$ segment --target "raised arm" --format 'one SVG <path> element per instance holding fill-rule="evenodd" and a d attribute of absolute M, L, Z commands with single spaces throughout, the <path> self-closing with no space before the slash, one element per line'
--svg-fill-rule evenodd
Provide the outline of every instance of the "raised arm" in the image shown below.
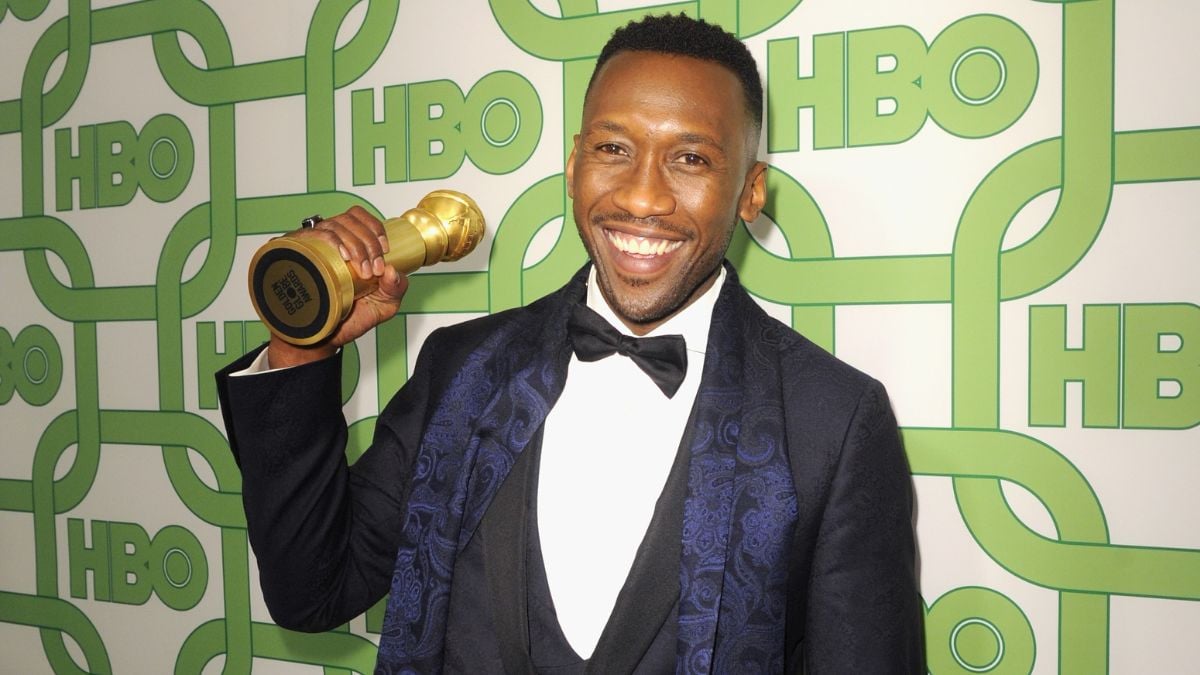
<path fill-rule="evenodd" d="M 338 349 L 396 313 L 408 281 L 381 261 L 387 245 L 380 222 L 357 207 L 292 236 L 318 237 L 335 246 L 360 278 L 378 277 L 378 289 L 356 301 L 348 317 L 328 341 L 302 348 L 273 337 L 267 349 L 268 371 L 244 374 L 261 350 L 254 351 L 217 374 L 218 390 L 230 443 L 241 470 L 249 539 L 257 557 L 263 594 L 273 619 L 283 627 L 316 632 L 333 628 L 373 606 L 389 589 L 409 475 L 424 419 L 428 369 L 420 358 L 414 376 L 388 408 L 388 424 L 379 424 L 371 448 L 350 468 L 345 459 L 347 429 L 341 408 L 341 357 Z"/>

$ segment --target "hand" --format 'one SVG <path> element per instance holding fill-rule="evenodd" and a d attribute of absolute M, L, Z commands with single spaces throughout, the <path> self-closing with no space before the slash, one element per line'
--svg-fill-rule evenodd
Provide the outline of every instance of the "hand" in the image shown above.
<path fill-rule="evenodd" d="M 356 339 L 371 329 L 395 315 L 408 286 L 407 278 L 385 263 L 382 256 L 388 251 L 388 243 L 382 223 L 363 208 L 356 205 L 344 213 L 322 221 L 312 228 L 302 228 L 288 235 L 299 238 L 313 237 L 323 240 L 336 248 L 347 263 L 352 273 L 363 279 L 377 278 L 379 284 L 375 290 L 355 300 L 349 314 L 329 338 L 317 344 L 305 347 L 291 344 L 273 335 L 270 342 L 268 359 L 272 368 L 286 367 L 315 361 L 332 355 L 340 347 Z"/>

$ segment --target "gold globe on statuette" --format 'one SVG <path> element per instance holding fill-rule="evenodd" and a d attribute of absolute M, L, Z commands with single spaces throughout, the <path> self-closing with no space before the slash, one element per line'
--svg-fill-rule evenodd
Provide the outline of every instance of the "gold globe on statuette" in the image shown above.
<path fill-rule="evenodd" d="M 284 235 L 268 242 L 257 251 L 249 266 L 250 295 L 256 312 L 273 334 L 290 343 L 305 346 L 320 342 L 332 334 L 349 313 L 354 301 L 378 287 L 376 278 L 363 280 L 352 272 L 335 247 L 318 238 Z M 427 194 L 415 208 L 383 223 L 390 247 L 383 261 L 401 273 L 408 274 L 423 266 L 460 259 L 473 250 L 482 238 L 485 221 L 476 203 L 465 194 L 448 190 L 439 190 Z"/>

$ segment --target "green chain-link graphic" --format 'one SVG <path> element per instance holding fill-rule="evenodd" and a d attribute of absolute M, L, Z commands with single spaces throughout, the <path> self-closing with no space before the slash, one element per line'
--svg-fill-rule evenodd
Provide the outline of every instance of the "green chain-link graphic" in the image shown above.
<path fill-rule="evenodd" d="M 32 518 L 36 572 L 35 592 L 0 591 L 0 622 L 37 627 L 48 664 L 55 672 L 114 671 L 101 631 L 69 598 L 88 598 L 87 571 L 92 572 L 94 598 L 141 605 L 152 593 L 179 612 L 195 606 L 212 576 L 222 580 L 223 617 L 199 624 L 178 649 L 175 672 L 196 673 L 221 654 L 227 672 L 247 672 L 254 657 L 320 665 L 328 672 L 370 672 L 376 647 L 348 629 L 299 638 L 275 625 L 250 619 L 251 578 L 238 472 L 221 431 L 185 405 L 185 326 L 244 274 L 233 264 L 240 238 L 275 233 L 306 216 L 373 204 L 339 188 L 335 157 L 351 151 L 338 145 L 334 94 L 361 79 L 379 59 L 396 26 L 400 0 L 367 0 L 361 27 L 339 48 L 338 32 L 362 0 L 320 0 L 312 14 L 302 54 L 269 61 L 236 64 L 227 26 L 200 0 L 151 0 L 94 8 L 89 0 L 68 0 L 66 15 L 48 25 L 25 60 L 18 99 L 0 101 L 0 135 L 20 135 L 21 217 L 0 220 L 0 252 L 21 252 L 28 283 L 46 310 L 71 326 L 69 338 L 37 325 L 0 328 L 0 405 L 46 405 L 61 392 L 75 403 L 47 426 L 36 444 L 29 478 L 0 478 L 0 509 Z M 1059 673 L 1105 673 L 1109 666 L 1109 597 L 1119 595 L 1200 601 L 1200 551 L 1112 543 L 1101 503 L 1083 473 L 1049 444 L 1000 427 L 1000 303 L 1030 296 L 1071 273 L 1101 234 L 1115 184 L 1200 180 L 1200 127 L 1114 131 L 1114 0 L 1039 0 L 1062 4 L 1062 135 L 1028 145 L 1001 161 L 974 190 L 960 215 L 950 254 L 840 257 L 818 197 L 779 167 L 770 169 L 767 216 L 780 230 L 789 254 L 778 256 L 740 227 L 729 252 L 750 292 L 767 301 L 790 306 L 793 326 L 829 350 L 835 347 L 835 307 L 859 304 L 942 303 L 952 308 L 952 429 L 906 427 L 904 436 L 913 474 L 951 479 L 962 519 L 983 552 L 1018 578 L 1059 593 Z M 1028 38 L 1008 19 L 982 14 L 951 25 L 929 47 L 915 30 L 899 27 L 813 37 L 813 78 L 797 76 L 795 39 L 768 43 L 769 145 L 773 152 L 793 152 L 796 108 L 814 108 L 816 148 L 904 142 L 930 116 L 942 129 L 967 139 L 997 133 L 1022 115 L 1037 84 L 1037 57 Z M 518 74 L 499 70 L 467 92 L 446 81 L 352 92 L 355 185 L 375 183 L 374 152 L 409 153 L 407 163 L 386 157 L 386 182 L 452 176 L 466 157 L 486 172 L 503 173 L 527 160 L 543 131 L 539 93 Z M 526 187 L 499 220 L 485 270 L 415 274 L 402 311 L 408 315 L 493 312 L 524 304 L 559 286 L 586 256 L 574 230 L 561 172 Z M 529 0 L 489 0 L 493 20 L 510 42 L 535 58 L 562 63 L 562 139 L 562 158 L 569 152 L 596 55 L 613 29 L 648 12 L 684 12 L 720 24 L 744 39 L 763 33 L 797 10 L 801 0 L 699 0 L 602 13 L 595 0 L 559 0 L 560 17 L 546 15 Z M 1179 382 L 1183 390 L 1147 411 L 1117 397 L 1089 399 L 1084 424 L 1133 427 L 1186 428 L 1200 423 L 1199 307 L 1178 302 L 1173 306 L 1134 307 L 1087 313 L 1088 327 L 1158 354 L 1160 334 L 1180 335 L 1181 362 L 1143 360 L 1146 387 Z M 1030 621 L 1013 601 L 991 588 L 961 587 L 926 602 L 930 672 L 1029 673 L 1037 656 Z M 196 156 L 206 159 L 208 200 L 191 208 L 170 227 L 151 284 L 97 286 L 92 256 L 72 225 L 48 213 L 127 204 L 138 189 L 155 201 L 171 201 L 187 186 Z M 162 114 L 138 129 L 126 122 L 56 130 L 80 95 L 97 44 L 148 42 L 162 78 L 178 98 L 207 111 L 207 147 L 194 147 L 184 123 Z M 209 562 L 194 535 L 178 525 L 148 533 L 137 524 L 68 519 L 65 538 L 57 525 L 81 503 L 94 484 L 106 444 L 159 448 L 165 475 L 184 507 L 220 532 L 219 558 Z M 303 96 L 306 163 L 304 193 L 238 197 L 235 104 Z M 157 352 L 157 411 L 103 408 L 97 328 L 108 322 L 153 322 Z M 1104 386 L 1075 373 L 1099 369 L 1063 347 L 1061 312 L 1034 306 L 1031 317 L 1031 421 L 1061 426 L 1062 382 L 1086 379 L 1089 392 Z M 223 328 L 224 353 L 217 353 L 215 324 L 196 324 L 199 406 L 215 408 L 211 371 L 266 335 L 256 322 L 230 321 Z M 383 403 L 405 382 L 409 357 L 404 317 L 376 330 L 377 399 Z M 1032 199 L 1057 192 L 1054 213 L 1035 235 L 1014 249 L 1001 246 L 1013 219 Z M 1040 500 L 1054 521 L 1055 539 L 1035 532 L 1014 513 L 1001 490 L 1002 480 L 1022 486 Z M 949 84 L 881 76 L 873 44 L 892 39 L 899 73 L 923 60 L 929 72 L 950 72 Z M 0 27 L 41 17 L 49 0 L 0 0 Z M 847 90 L 842 78 L 863 56 L 885 94 Z M 526 267 L 526 253 L 543 227 L 561 220 L 563 233 L 540 261 Z M 350 428 L 352 460 L 368 445 L 375 419 L 367 416 Z M 899 102 L 890 119 L 854 106 L 861 97 Z M 358 385 L 359 352 L 346 351 L 346 399 Z M 62 540 L 70 542 L 70 590 L 60 590 Z M 392 118 L 408 114 L 407 142 L 388 138 Z M 432 104 L 445 107 L 446 128 L 418 115 Z M 57 177 L 53 197 L 45 184 L 48 139 Z M 184 51 L 181 34 L 198 44 L 205 62 L 197 65 Z M 446 141 L 439 156 L 413 138 Z M 1150 318 L 1171 329 L 1137 333 Z M 367 615 L 367 631 L 379 630 L 378 607 Z M 906 102 L 923 97 L 925 107 L 915 118 Z M 377 123 L 372 112 L 381 95 L 386 119 Z M 1060 372 L 1037 358 L 1062 355 Z M 81 650 L 86 663 L 75 663 L 66 637 Z M 59 392 L 67 368 L 75 391 Z M 839 64 L 836 78 L 821 75 L 828 64 Z M 463 134 L 458 146 L 438 135 Z"/>

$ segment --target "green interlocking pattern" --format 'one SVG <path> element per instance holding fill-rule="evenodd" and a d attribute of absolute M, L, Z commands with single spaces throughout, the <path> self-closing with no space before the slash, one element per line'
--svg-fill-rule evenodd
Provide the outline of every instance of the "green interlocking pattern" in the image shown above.
<path fill-rule="evenodd" d="M 468 83 L 441 80 L 382 87 L 361 85 L 391 40 L 403 39 L 400 0 L 319 0 L 298 53 L 278 60 L 237 63 L 226 18 L 199 0 L 152 0 L 95 6 L 88 0 L 0 0 L 0 39 L 58 11 L 27 53 L 0 46 L 8 69 L 21 69 L 19 96 L 0 102 L 0 139 L 20 153 L 0 159 L 20 177 L 20 216 L 0 219 L 0 261 L 21 269 L 51 328 L 5 311 L 0 332 L 0 408 L 4 426 L 22 424 L 20 410 L 68 401 L 35 443 L 25 474 L 0 477 L 0 509 L 9 522 L 32 522 L 34 588 L 0 579 L 0 621 L 35 628 L 49 668 L 56 672 L 140 672 L 143 667 L 111 660 L 103 624 L 87 611 L 101 602 L 146 606 L 144 612 L 188 612 L 207 594 L 220 593 L 221 615 L 203 617 L 175 651 L 175 672 L 197 673 L 220 657 L 227 672 L 250 671 L 253 658 L 314 664 L 330 672 L 370 672 L 381 615 L 377 606 L 359 629 L 301 637 L 251 616 L 253 587 L 237 469 L 216 419 L 211 372 L 267 335 L 248 310 L 221 323 L 198 319 L 226 289 L 243 287 L 235 254 L 313 213 L 335 213 L 356 204 L 380 211 L 352 189 L 398 182 L 444 181 L 469 164 L 488 174 L 511 174 L 544 143 L 568 153 L 595 57 L 610 31 L 648 11 L 685 13 L 714 21 L 750 41 L 823 0 L 700 0 L 602 12 L 596 0 L 559 0 L 556 17 L 531 0 L 489 0 L 490 18 L 512 46 L 561 68 L 562 101 L 552 101 L 520 73 L 500 69 Z M 1114 124 L 1115 0 L 1043 0 L 1061 13 L 1061 133 L 1017 149 L 992 169 L 964 202 L 949 252 L 855 257 L 835 254 L 836 222 L 798 178 L 773 165 L 766 214 L 786 243 L 786 256 L 771 251 L 744 227 L 737 230 L 730 253 L 748 290 L 766 302 L 789 307 L 793 326 L 833 351 L 838 306 L 936 304 L 950 307 L 951 426 L 903 428 L 912 473 L 951 483 L 960 518 L 982 552 L 1014 577 L 1057 594 L 1057 672 L 1108 673 L 1113 595 L 1200 601 L 1200 550 L 1112 542 L 1103 506 L 1084 472 L 1043 439 L 1001 427 L 1001 306 L 1036 294 L 1070 275 L 1103 233 L 1115 185 L 1200 180 L 1200 126 L 1117 131 Z M 973 14 L 944 27 L 933 39 L 908 26 L 874 26 L 831 33 L 770 34 L 762 64 L 769 93 L 766 146 L 774 158 L 800 151 L 797 111 L 812 110 L 814 152 L 904 144 L 929 121 L 964 143 L 1002 133 L 1024 115 L 1041 81 L 1042 50 L 1018 23 L 997 14 Z M 1187 297 L 1153 303 L 1085 305 L 1082 347 L 1068 347 L 1066 306 L 1029 305 L 1029 427 L 1063 428 L 1067 383 L 1083 383 L 1083 429 L 1144 429 L 1186 435 L 1200 423 L 1200 308 Z M 407 316 L 485 313 L 522 305 L 557 287 L 586 257 L 574 230 L 561 172 L 525 186 L 495 223 L 484 269 L 417 273 L 402 310 Z M 932 673 L 1030 673 L 1039 655 L 1033 616 L 1000 589 L 971 584 L 926 599 L 929 666 Z M 138 199 L 173 203 L 193 181 L 203 181 L 208 201 L 190 204 L 166 234 L 152 279 L 136 285 L 98 285 L 93 253 L 70 221 L 91 209 L 119 209 Z M 200 144 L 179 117 L 162 112 L 139 124 L 98 117 L 79 127 L 63 123 L 90 75 L 92 54 L 116 44 L 140 46 L 179 101 L 204 111 L 208 128 Z M 193 516 L 220 534 L 216 549 L 186 528 L 80 518 L 76 511 L 95 483 L 107 445 L 156 447 L 169 487 Z M 304 184 L 293 194 L 240 197 L 235 139 L 241 103 L 303 99 Z M 115 409 L 103 403 L 99 330 L 117 321 L 153 326 L 157 409 Z M 410 361 L 408 321 L 397 318 L 346 352 L 345 397 L 366 395 L 377 408 L 406 380 Z M 1048 193 L 1057 201 L 1045 224 L 1019 246 L 1004 248 L 1005 236 L 1021 209 Z M 1051 516 L 1054 537 L 1036 530 L 1016 515 L 1001 486 L 1006 482 L 1031 492 Z M 375 419 L 368 415 L 351 424 L 351 460 L 368 444 Z M 526 259 L 542 229 L 562 221 L 562 233 L 535 263 Z M 546 135 L 545 106 L 562 113 L 562 138 Z M 375 392 L 358 391 L 366 356 L 375 364 Z M 351 176 L 339 176 L 337 158 L 348 156 Z M 200 410 L 188 410 L 188 391 L 195 391 Z"/>

